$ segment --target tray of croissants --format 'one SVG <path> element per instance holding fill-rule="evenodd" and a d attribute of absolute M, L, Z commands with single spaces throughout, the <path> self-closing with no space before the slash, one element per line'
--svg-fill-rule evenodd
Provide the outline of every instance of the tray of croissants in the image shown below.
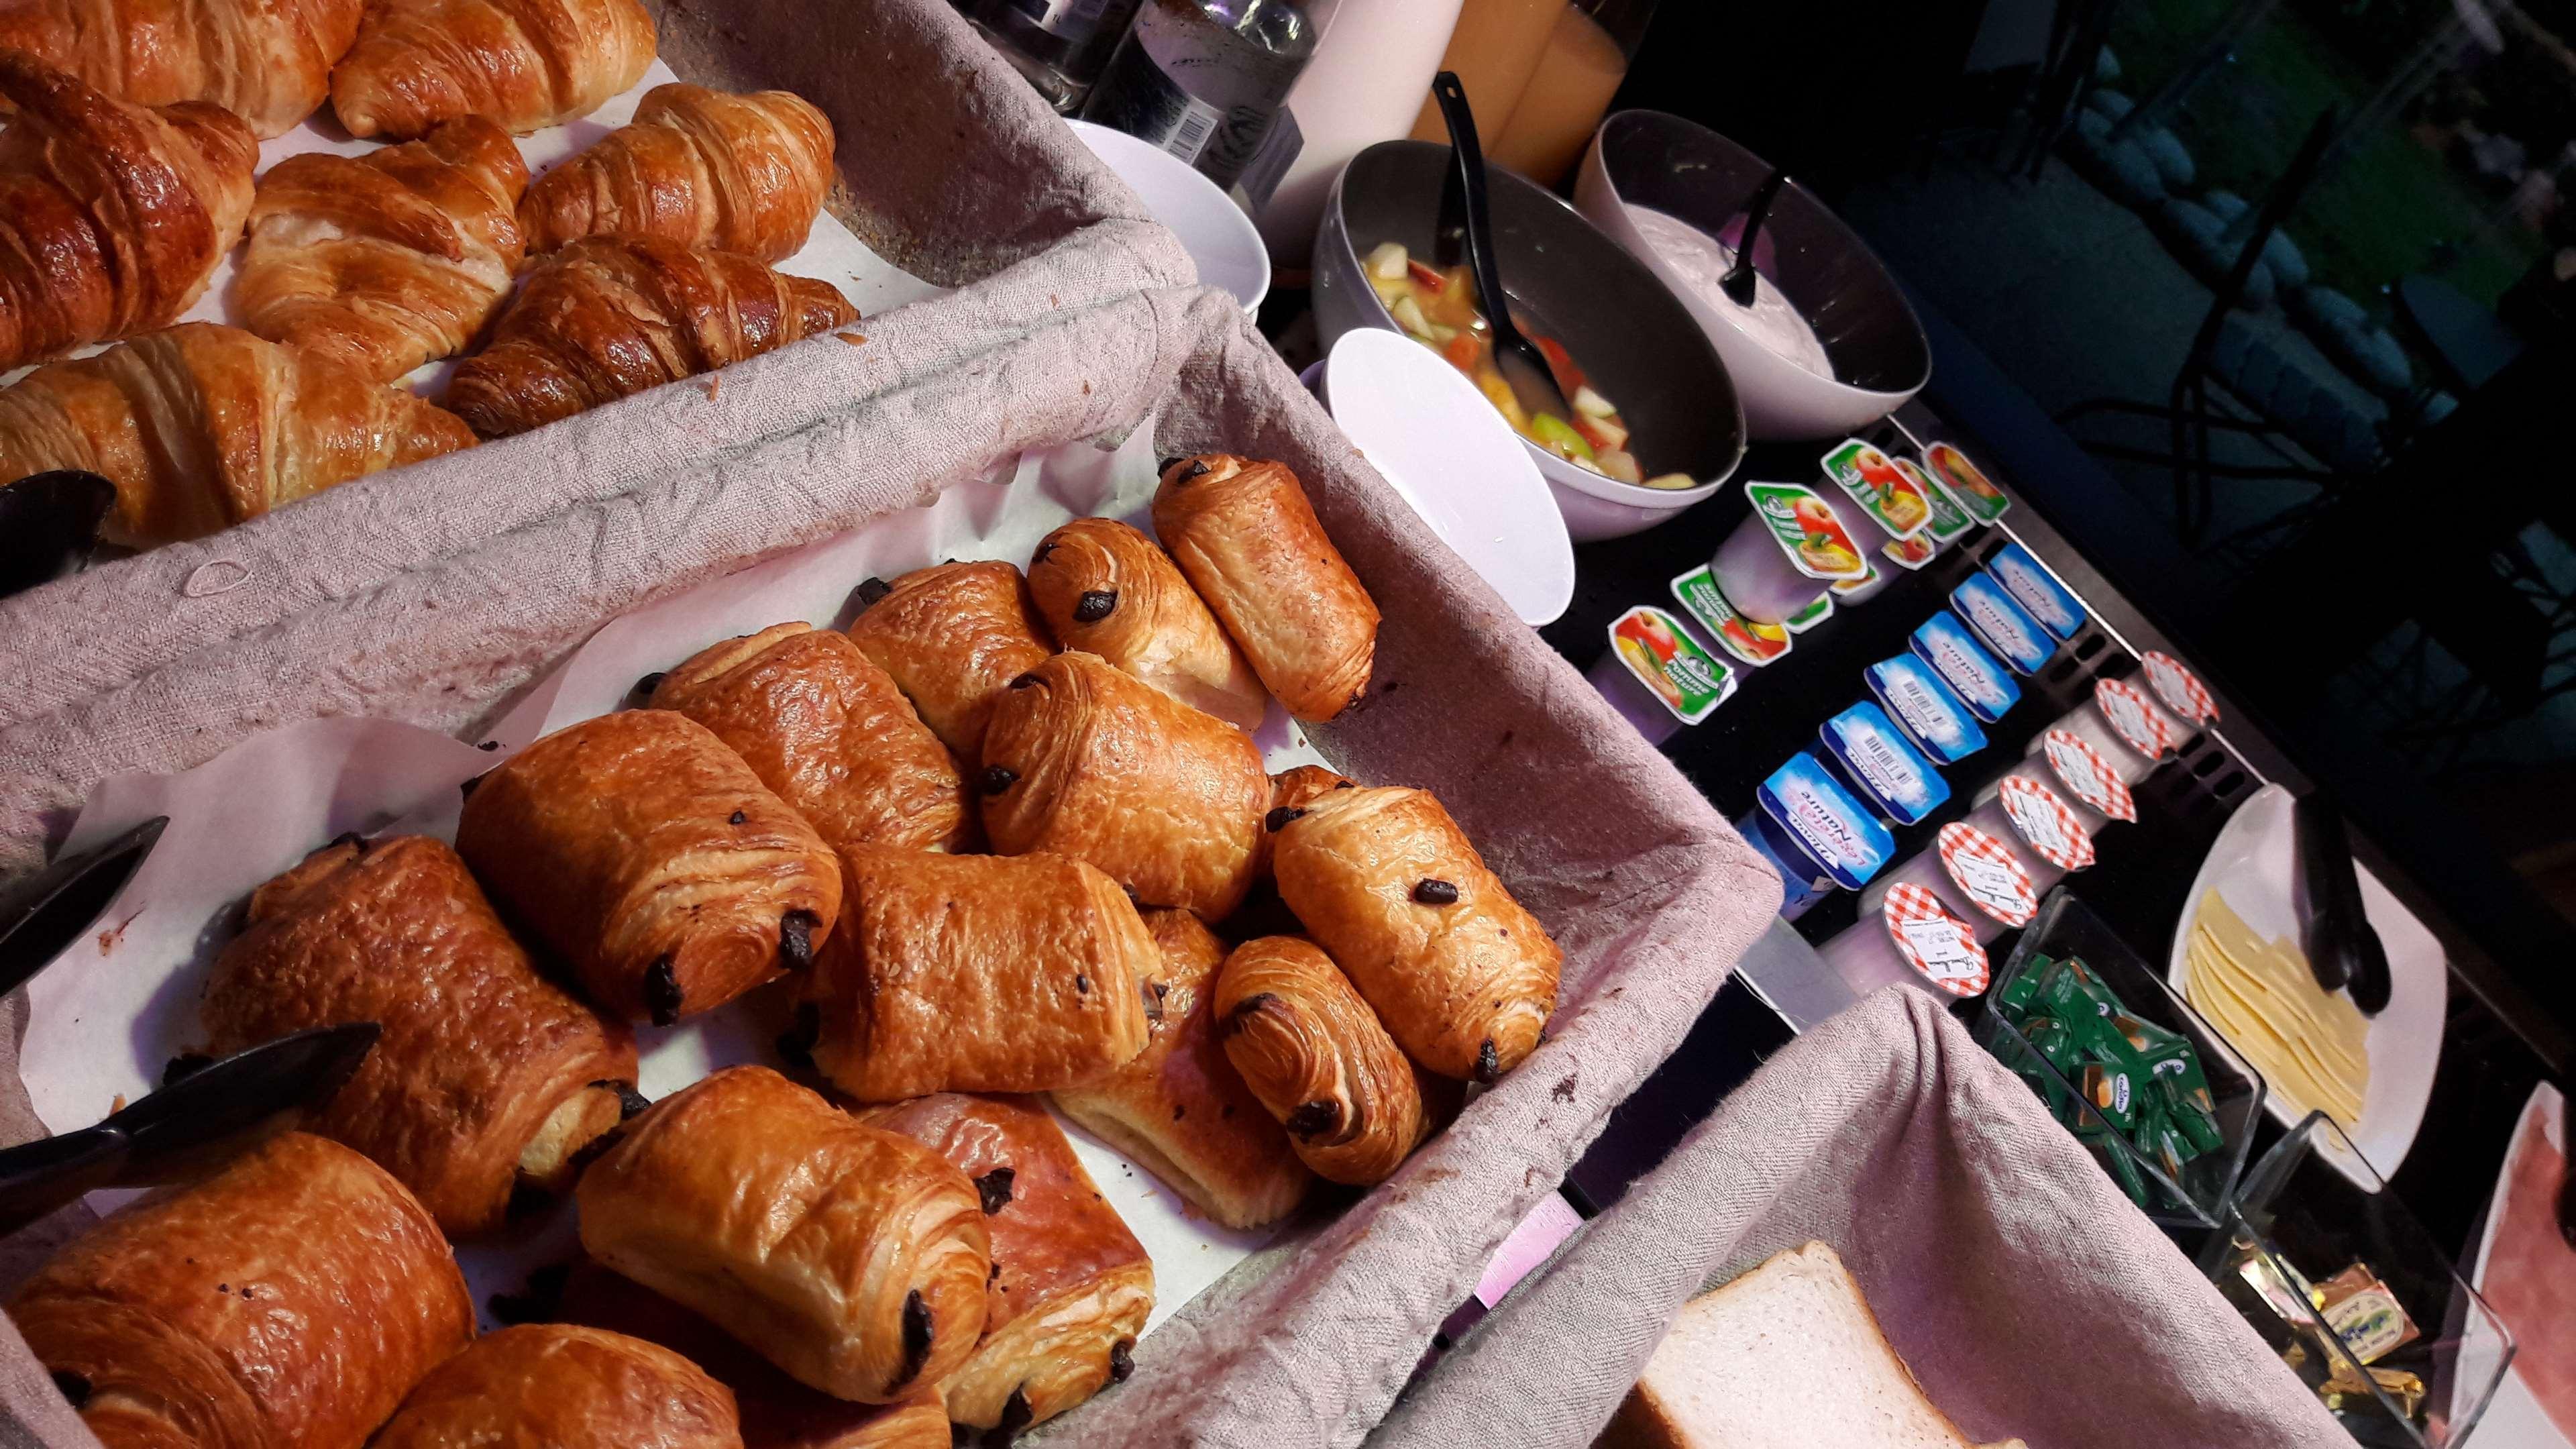
<path fill-rule="evenodd" d="M 266 830 L 278 802 L 362 799 L 349 777 L 396 770 L 391 746 L 236 748 L 249 780 L 124 801 L 177 816 L 163 844 L 213 876 L 194 904 L 171 905 L 156 858 L 107 912 L 123 944 L 83 941 L 34 982 L 23 1068 L 38 1111 L 66 1131 L 163 1070 L 338 1022 L 380 1022 L 379 1042 L 325 1110 L 204 1178 L 124 1204 L 51 1259 L 6 1304 L 38 1359 L 107 1444 L 1002 1446 L 1138 1373 L 1137 1341 L 1286 1223 L 1328 1221 L 1533 1050 L 1555 1004 L 1561 952 L 1430 791 L 1336 773 L 1304 734 L 1363 697 L 1380 614 L 1286 465 L 1226 454 L 1153 459 L 1140 432 L 1113 456 L 1068 444 L 1069 483 L 1038 462 L 613 621 L 520 706 L 527 742 L 487 754 L 440 736 L 426 819 L 328 839 Z"/>
<path fill-rule="evenodd" d="M 127 549 L 199 537 L 350 480 L 531 429 L 626 396 L 716 369 L 825 332 L 859 344 L 859 302 L 878 309 L 940 291 L 881 260 L 826 210 L 838 140 L 824 112 L 790 91 L 730 93 L 679 82 L 656 56 L 655 23 L 637 0 L 261 0 L 9 0 L 0 6 L 0 403 L 0 490 L 16 526 L 70 530 L 75 556 L 98 538 Z"/>

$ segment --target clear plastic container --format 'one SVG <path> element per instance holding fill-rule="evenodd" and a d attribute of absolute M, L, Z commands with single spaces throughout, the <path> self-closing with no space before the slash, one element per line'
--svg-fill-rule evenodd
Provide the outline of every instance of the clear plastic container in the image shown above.
<path fill-rule="evenodd" d="M 2105 678 L 2096 681 L 2092 699 L 2058 719 L 2051 727 L 2074 735 L 2093 747 L 2125 783 L 2133 787 L 2179 751 L 2184 728 L 2131 681 Z M 2026 752 L 2036 754 L 2043 748 L 2048 732 L 2033 737 Z"/>
<path fill-rule="evenodd" d="M 2091 836 L 2076 811 L 2045 783 L 2017 773 L 1998 782 L 1996 793 L 1984 799 L 1965 819 L 1965 823 L 2005 843 L 2022 865 L 2034 891 L 2043 894 L 2067 876 L 2090 867 L 2097 859 Z"/>
<path fill-rule="evenodd" d="M 1607 630 L 1611 648 L 1587 671 L 1587 679 L 1651 743 L 1660 744 L 1686 725 L 1699 723 L 1730 697 L 1738 686 L 1733 670 L 1698 642 L 1678 619 L 1663 610 L 1640 605 L 1623 613 Z"/>
<path fill-rule="evenodd" d="M 1755 807 L 1735 823 L 1740 834 L 1775 865 L 1785 885 L 1781 917 L 1793 921 L 1834 890 L 1864 888 L 1883 868 L 1895 851 L 1894 839 L 1874 815 L 1836 782 L 1817 760 L 1802 752 L 1780 767 L 1758 788 Z"/>
<path fill-rule="evenodd" d="M 1984 723 L 1997 723 L 2020 700 L 2020 691 L 2010 672 L 1991 655 L 1955 613 L 1945 610 L 1937 612 L 1914 630 L 1908 643 L 1912 653 L 1933 668 L 1961 701 Z"/>
<path fill-rule="evenodd" d="M 1989 743 L 1974 714 L 1931 666 L 1912 653 L 1898 655 L 1868 667 L 1863 678 L 1872 695 L 1918 750 L 1940 765 L 1951 765 L 1984 748 Z"/>
<path fill-rule="evenodd" d="M 1903 884 L 1927 890 L 1949 913 L 1968 923 L 1980 945 L 1992 941 L 2007 931 L 2027 924 L 2037 910 L 2038 898 L 2024 869 L 2009 847 L 1989 833 L 1960 821 L 1943 826 L 1932 845 L 1881 875 L 1863 891 L 1860 903 L 1864 917 L 1882 910 L 1891 890 Z"/>
<path fill-rule="evenodd" d="M 1751 482 L 1744 488 L 1753 508 L 1720 545 L 1711 564 L 1718 589 L 1741 616 L 1763 624 L 1778 624 L 1824 596 L 1833 582 L 1864 577 L 1867 566 L 1836 507 L 1814 489 L 1799 484 Z"/>

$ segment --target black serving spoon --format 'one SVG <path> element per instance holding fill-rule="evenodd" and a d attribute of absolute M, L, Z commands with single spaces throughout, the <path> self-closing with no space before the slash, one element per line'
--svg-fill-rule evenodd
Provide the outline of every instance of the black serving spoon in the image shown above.
<path fill-rule="evenodd" d="M 1785 171 L 1774 169 L 1757 189 L 1747 204 L 1745 223 L 1738 239 L 1734 264 L 1720 279 L 1721 290 L 1737 306 L 1751 307 L 1756 300 L 1758 285 L 1755 263 L 1756 247 L 1769 212 L 1788 179 Z"/>
<path fill-rule="evenodd" d="M 100 539 L 104 521 L 116 498 L 115 484 L 100 474 L 78 470 L 56 470 L 30 475 L 0 486 L 0 598 L 21 592 L 74 571 L 87 563 Z"/>
<path fill-rule="evenodd" d="M 2325 991 L 2344 990 L 2365 1014 L 2375 1015 L 2388 1005 L 2392 990 L 2384 945 L 2368 920 L 2343 820 L 2333 801 L 2320 789 L 2298 800 L 2293 816 L 2306 909 L 2304 944 L 2315 979 Z"/>
<path fill-rule="evenodd" d="M 1458 75 L 1442 70 L 1430 87 L 1446 121 L 1463 196 L 1468 256 L 1491 330 L 1495 364 L 1525 410 L 1533 414 L 1546 413 L 1568 423 L 1575 415 L 1544 352 L 1518 329 L 1511 317 L 1492 226 L 1486 169 L 1472 113 Z"/>

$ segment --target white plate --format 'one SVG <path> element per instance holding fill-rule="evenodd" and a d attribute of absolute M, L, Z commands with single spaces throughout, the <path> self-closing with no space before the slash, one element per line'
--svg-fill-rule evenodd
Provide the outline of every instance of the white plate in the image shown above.
<path fill-rule="evenodd" d="M 1472 382 L 1430 349 L 1396 332 L 1364 327 L 1342 335 L 1324 363 L 1319 394 L 1343 431 L 1423 520 L 1531 626 L 1559 618 L 1570 603 L 1575 579 L 1570 534 L 1543 478 L 1518 437 Z"/>
<path fill-rule="evenodd" d="M 2574 1449 L 2520 1378 L 2518 1358 L 2500 1382 L 2486 1410 L 2471 1433 L 2477 1449 Z M 2503 1214 L 2503 1195 L 2512 1182 L 2520 1150 L 2535 1114 L 2539 1116 L 2553 1138 L 2561 1117 L 2561 1099 L 2556 1088 L 2545 1081 L 2537 1085 L 2513 1128 L 2508 1153 L 2499 1171 L 2495 1189 L 2490 1199 L 2470 1275 L 2471 1285 L 2484 1292 L 2488 1261 Z M 2454 1374 L 2454 1382 L 2478 1382 L 2486 1365 L 2470 1365 L 2465 1358 Z M 2571 1151 L 2571 1143 L 2555 1143 L 2563 1155 Z"/>
<path fill-rule="evenodd" d="M 2365 1044 L 2371 1073 L 2359 1123 L 2343 1125 L 2354 1146 L 2383 1179 L 2395 1175 L 2420 1127 L 2436 1069 L 2446 1013 L 2447 967 L 2439 942 L 2367 869 L 2356 862 L 2367 918 L 2381 939 L 2391 968 L 2391 1002 L 2370 1024 Z M 2192 927 L 2206 893 L 2214 888 L 2260 937 L 2296 937 L 2294 799 L 2284 787 L 2272 783 L 2249 797 L 2224 827 L 2192 885 L 2172 943 L 2167 981 L 2182 992 Z M 2290 1102 L 2267 1076 L 2266 1111 L 2284 1127 L 2296 1126 L 2310 1105 Z M 2367 1192 L 2371 1184 L 2334 1148 L 2327 1159 Z"/>
<path fill-rule="evenodd" d="M 1200 281 L 1232 293 L 1248 313 L 1256 310 L 1272 280 L 1267 248 L 1253 222 L 1213 181 L 1173 155 L 1125 133 L 1093 123 L 1073 119 L 1067 123 L 1086 146 L 1142 199 L 1150 213 L 1178 236 L 1197 267 Z"/>

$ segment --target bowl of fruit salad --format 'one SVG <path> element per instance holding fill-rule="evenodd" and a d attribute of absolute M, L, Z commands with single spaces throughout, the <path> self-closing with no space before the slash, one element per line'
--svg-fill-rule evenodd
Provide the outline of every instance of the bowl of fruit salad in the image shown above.
<path fill-rule="evenodd" d="M 1744 416 L 1723 360 L 1682 303 L 1643 265 L 1553 195 L 1503 170 L 1489 171 L 1491 208 L 1511 316 L 1539 344 L 1568 403 L 1565 417 L 1524 407 L 1495 366 L 1486 306 L 1470 275 L 1447 145 L 1396 140 L 1367 148 L 1345 165 L 1319 226 L 1312 303 L 1322 345 L 1364 326 L 1397 331 L 1440 355 L 1485 393 L 1534 457 L 1576 542 L 1617 537 L 1657 525 L 1717 491 L 1742 459 L 1746 435 Z"/>

